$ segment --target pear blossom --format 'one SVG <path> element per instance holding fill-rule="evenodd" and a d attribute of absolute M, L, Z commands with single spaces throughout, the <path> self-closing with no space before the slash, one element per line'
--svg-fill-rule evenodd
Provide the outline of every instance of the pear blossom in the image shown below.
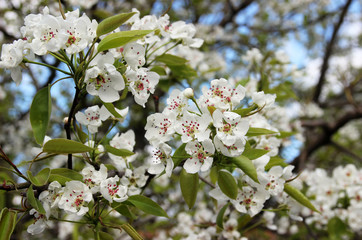
<path fill-rule="evenodd" d="M 183 116 L 177 123 L 175 127 L 176 132 L 180 134 L 182 142 L 185 143 L 196 140 L 201 141 L 203 141 L 209 138 L 211 131 L 208 127 L 212 120 L 207 114 L 203 114 L 202 116 L 198 116 L 194 114 L 191 114 L 186 112 Z"/>
<path fill-rule="evenodd" d="M 146 68 L 141 68 L 134 70 L 129 67 L 128 67 L 125 73 L 127 80 L 129 83 L 129 87 L 131 91 L 134 96 L 136 103 L 144 107 L 151 93 L 154 93 L 156 85 L 158 84 L 160 76 L 157 73 L 150 71 Z"/>
<path fill-rule="evenodd" d="M 246 142 L 247 141 L 243 138 L 237 138 L 234 144 L 229 145 L 231 146 L 226 145 L 216 136 L 215 135 L 214 140 L 215 148 L 219 151 L 224 155 L 229 157 L 233 157 L 240 156 L 244 150 Z"/>
<path fill-rule="evenodd" d="M 250 51 L 249 49 L 243 57 L 242 55 L 242 60 L 249 62 L 249 67 L 250 67 L 254 64 L 260 64 L 263 59 L 263 55 L 261 54 L 260 50 L 256 48 L 252 48 Z"/>
<path fill-rule="evenodd" d="M 172 148 L 168 145 L 164 143 L 160 143 L 158 147 L 153 149 L 151 158 L 150 159 L 149 158 L 150 166 L 147 171 L 151 174 L 157 175 L 161 173 L 165 170 L 167 176 L 169 177 L 171 176 L 174 165 L 174 163 L 171 157 Z"/>
<path fill-rule="evenodd" d="M 81 172 L 84 182 L 89 188 L 91 190 L 92 194 L 94 194 L 100 191 L 100 185 L 102 181 L 107 179 L 107 169 L 104 164 L 101 164 L 100 166 L 100 170 L 98 171 L 92 166 L 90 165 L 84 168 Z"/>
<path fill-rule="evenodd" d="M 274 166 L 267 172 L 258 172 L 258 178 L 261 185 L 264 186 L 265 190 L 272 195 L 275 196 L 282 192 L 283 192 L 285 180 L 282 178 L 283 174 L 283 168 L 280 166 Z"/>
<path fill-rule="evenodd" d="M 214 111 L 213 115 L 214 123 L 213 123 L 216 128 L 217 132 L 216 136 L 222 141 L 225 145 L 230 146 L 235 143 L 238 139 L 244 139 L 247 132 L 249 128 L 249 124 L 248 120 L 244 119 L 242 119 L 240 115 L 236 113 L 232 112 L 225 112 L 223 113 L 218 109 Z"/>
<path fill-rule="evenodd" d="M 119 109 L 115 107 L 114 108 L 115 112 L 119 114 L 120 117 L 117 116 L 117 117 L 112 114 L 104 105 L 104 107 L 102 106 L 100 110 L 100 113 L 102 117 L 102 121 L 104 119 L 108 119 L 110 116 L 113 119 L 118 121 L 119 122 L 123 122 L 128 113 L 129 109 L 129 107 L 127 107 L 123 109 Z"/>
<path fill-rule="evenodd" d="M 166 142 L 170 140 L 172 136 L 175 132 L 174 126 L 176 121 L 175 120 L 176 118 L 175 113 L 171 112 L 169 114 L 157 113 L 151 115 L 147 117 L 147 123 L 145 127 L 146 132 L 145 135 L 146 139 L 153 145 L 157 145 L 161 142 Z"/>
<path fill-rule="evenodd" d="M 30 47 L 35 54 L 40 55 L 45 55 L 48 51 L 55 52 L 59 51 L 63 47 L 64 43 L 68 41 L 68 35 L 66 34 L 66 30 L 62 28 L 62 18 L 58 18 L 53 16 L 49 14 L 49 8 L 45 7 L 42 14 L 31 14 L 26 16 L 24 20 L 24 26 L 20 30 L 29 43 Z"/>
<path fill-rule="evenodd" d="M 121 134 L 117 133 L 112 139 L 109 143 L 111 147 L 113 147 L 117 149 L 125 149 L 133 152 L 135 143 L 135 135 L 134 131 L 130 129 L 126 132 Z M 112 161 L 114 166 L 120 171 L 128 167 L 128 164 L 136 159 L 137 155 L 137 152 L 133 155 L 126 157 L 117 156 L 111 153 L 107 153 Z"/>
<path fill-rule="evenodd" d="M 196 33 L 196 29 L 194 25 L 191 23 L 187 24 L 183 21 L 177 21 L 168 26 L 167 31 L 170 35 L 171 40 L 172 39 L 182 39 L 184 44 L 190 47 L 199 48 L 201 47 L 204 41 L 201 39 L 197 38 L 193 38 Z"/>
<path fill-rule="evenodd" d="M 83 216 L 84 215 L 88 212 L 89 208 L 87 207 L 88 203 L 92 201 L 93 199 L 92 192 L 88 187 L 88 186 L 83 183 L 79 181 L 72 181 L 66 182 L 66 185 L 64 189 L 64 192 L 60 199 L 58 204 L 60 209 L 62 209 L 68 213 L 71 214 L 75 214 L 79 216 Z"/>
<path fill-rule="evenodd" d="M 203 88 L 203 94 L 199 100 L 200 107 L 204 109 L 208 106 L 213 106 L 222 110 L 231 110 L 235 107 L 239 105 L 241 100 L 244 99 L 246 90 L 243 86 L 239 85 L 235 88 L 224 78 L 216 79 L 211 81 L 211 85 L 210 89 Z"/>
<path fill-rule="evenodd" d="M 233 204 L 237 211 L 248 214 L 252 217 L 259 213 L 263 207 L 265 202 L 269 196 L 266 192 L 256 190 L 249 186 L 244 186 L 240 192 L 239 190 L 239 192 L 236 199 L 232 199 L 230 200 L 232 204 Z"/>
<path fill-rule="evenodd" d="M 259 91 L 261 92 L 254 92 L 251 97 L 252 97 L 253 102 L 260 107 L 265 108 L 267 108 L 274 104 L 276 98 L 276 94 L 264 94 L 264 91 Z"/>
<path fill-rule="evenodd" d="M 113 201 L 120 202 L 126 201 L 128 197 L 127 194 L 127 187 L 120 184 L 119 178 L 120 177 L 116 176 L 103 180 L 100 185 L 100 192 L 105 199 L 112 203 Z"/>
<path fill-rule="evenodd" d="M 66 19 L 61 21 L 61 28 L 65 30 L 68 37 L 67 41 L 65 42 L 63 47 L 68 54 L 72 54 L 77 53 L 83 50 L 92 43 L 93 40 L 96 36 L 96 31 L 98 24 L 95 20 L 91 20 L 84 14 L 79 18 L 79 8 L 74 11 L 65 13 Z"/>
<path fill-rule="evenodd" d="M 90 68 L 86 72 L 85 78 L 86 88 L 87 92 L 92 95 L 97 96 L 104 102 L 112 102 L 117 101 L 120 97 L 118 91 L 123 90 L 125 86 L 123 78 L 120 72 L 119 73 L 113 64 L 114 60 L 113 54 L 109 52 L 104 55 L 98 55 L 90 64 Z"/>
<path fill-rule="evenodd" d="M 56 209 L 58 207 L 58 203 L 63 193 L 64 188 L 60 185 L 58 181 L 54 181 L 49 184 L 47 191 L 42 191 L 39 196 L 39 200 L 41 201 L 45 211 L 46 211 L 46 217 L 48 220 L 51 214 L 55 215 Z"/>
<path fill-rule="evenodd" d="M 196 173 L 201 170 L 203 172 L 204 172 L 210 169 L 212 165 L 213 161 L 212 155 L 213 155 L 215 151 L 214 145 L 213 145 L 211 139 L 207 139 L 201 142 L 188 142 L 185 147 L 185 151 L 192 156 L 186 160 L 183 166 L 184 169 L 189 173 Z"/>
<path fill-rule="evenodd" d="M 185 95 L 183 91 L 182 93 L 179 89 L 173 89 L 168 99 L 167 100 L 167 105 L 163 111 L 164 114 L 168 114 L 171 112 L 177 113 L 176 114 L 178 119 L 183 116 L 183 115 L 187 110 L 188 103 L 188 99 Z"/>
<path fill-rule="evenodd" d="M 121 184 L 128 187 L 127 195 L 131 196 L 134 195 L 140 194 L 142 189 L 141 189 L 146 183 L 148 178 L 149 177 L 145 175 L 145 168 L 143 167 L 138 167 L 133 170 L 129 169 L 126 169 L 124 176 L 120 179 Z"/>
<path fill-rule="evenodd" d="M 48 226 L 48 224 L 44 215 L 39 213 L 39 212 L 34 209 L 31 209 L 29 213 L 31 214 L 29 215 L 34 215 L 34 223 L 28 226 L 27 231 L 29 233 L 33 235 L 39 234 L 45 230 Z"/>
<path fill-rule="evenodd" d="M 76 120 L 80 123 L 80 124 L 85 125 L 88 127 L 88 131 L 92 134 L 98 132 L 98 127 L 101 126 L 103 116 L 101 116 L 99 107 L 96 105 L 87 108 L 84 113 L 80 112 L 77 112 L 75 115 Z"/>
<path fill-rule="evenodd" d="M 145 63 L 145 49 L 141 44 L 135 43 L 130 43 L 125 46 L 123 51 L 124 55 L 124 57 L 129 67 L 130 65 L 131 69 L 136 69 L 143 66 Z"/>

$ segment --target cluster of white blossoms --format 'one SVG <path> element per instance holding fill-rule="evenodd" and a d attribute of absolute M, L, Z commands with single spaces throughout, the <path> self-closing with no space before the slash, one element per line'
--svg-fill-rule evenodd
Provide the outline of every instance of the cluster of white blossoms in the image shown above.
<path fill-rule="evenodd" d="M 304 218 L 306 223 L 314 226 L 320 230 L 326 230 L 328 224 L 331 219 L 338 218 L 347 224 L 350 230 L 354 232 L 360 232 L 362 229 L 362 221 L 361 217 L 362 213 L 362 169 L 358 169 L 352 163 L 345 166 L 340 166 L 334 169 L 331 176 L 323 169 L 318 168 L 312 171 L 306 170 L 302 172 L 299 178 L 292 182 L 294 186 L 300 189 L 304 186 L 306 189 L 306 194 L 311 200 L 311 202 L 321 213 L 313 212 L 309 209 L 297 204 L 285 194 L 280 195 L 276 198 L 278 202 L 288 204 L 291 208 L 291 215 L 292 221 L 286 216 L 279 218 L 276 217 L 277 214 L 273 212 L 265 212 L 264 217 L 268 222 L 267 227 L 272 230 L 276 230 L 279 234 L 294 233 L 298 230 L 297 224 L 293 223 L 295 220 L 300 221 Z"/>
<path fill-rule="evenodd" d="M 46 227 L 51 216 L 58 218 L 60 209 L 65 211 L 65 213 L 78 216 L 84 216 L 89 211 L 88 204 L 93 201 L 93 194 L 101 193 L 99 194 L 110 203 L 114 202 L 122 202 L 128 199 L 129 193 L 128 195 L 129 189 L 127 184 L 123 184 L 128 181 L 125 177 L 124 181 L 117 176 L 113 177 L 108 177 L 107 169 L 102 163 L 98 172 L 92 165 L 84 168 L 81 173 L 83 177 L 83 182 L 74 180 L 66 182 L 63 188 L 58 181 L 54 181 L 49 184 L 48 190 L 41 192 L 39 196 L 39 199 L 42 204 L 46 214 L 42 215 L 34 209 L 31 210 L 31 214 L 34 214 L 35 222 L 28 227 L 28 232 L 34 235 L 42 232 Z"/>

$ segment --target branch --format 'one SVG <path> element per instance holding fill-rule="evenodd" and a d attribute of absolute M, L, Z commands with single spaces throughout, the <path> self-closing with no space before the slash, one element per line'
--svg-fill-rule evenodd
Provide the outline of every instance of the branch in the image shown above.
<path fill-rule="evenodd" d="M 330 144 L 339 150 L 347 155 L 352 157 L 361 162 L 362 164 L 362 158 L 360 157 L 356 154 L 351 151 L 343 146 L 333 141 L 331 141 Z"/>
<path fill-rule="evenodd" d="M 347 0 L 347 2 L 343 8 L 342 12 L 338 21 L 334 28 L 332 36 L 330 40 L 326 46 L 325 53 L 323 60 L 323 63 L 321 68 L 320 75 L 313 97 L 313 101 L 317 103 L 319 102 L 319 99 L 321 92 L 323 86 L 325 81 L 325 76 L 329 66 L 328 61 L 329 63 L 329 59 L 332 54 L 333 47 L 335 42 L 336 41 L 338 32 L 342 24 L 347 13 L 348 9 L 351 4 L 352 0 Z"/>
<path fill-rule="evenodd" d="M 227 23 L 231 22 L 238 13 L 249 6 L 255 0 L 247 0 L 242 3 L 236 8 L 232 8 L 230 5 L 230 14 L 225 14 L 224 18 L 222 20 L 219 24 L 221 27 L 225 27 Z"/>
<path fill-rule="evenodd" d="M 29 188 L 30 184 L 31 186 L 30 182 L 27 182 L 14 185 L 6 185 L 4 181 L 4 184 L 0 185 L 0 190 L 11 191 L 17 190 L 20 189 L 25 189 Z"/>
<path fill-rule="evenodd" d="M 303 169 L 306 161 L 312 153 L 321 147 L 331 143 L 331 138 L 339 129 L 352 120 L 362 118 L 362 108 L 357 108 L 350 111 L 346 111 L 343 115 L 333 122 L 327 123 L 329 122 L 317 121 L 310 121 L 308 125 L 305 121 L 304 125 L 309 127 L 313 129 L 320 128 L 322 131 L 319 133 L 312 132 L 312 136 L 309 140 L 305 147 L 301 152 L 299 156 L 293 160 L 292 164 L 296 166 L 296 171 Z"/>
<path fill-rule="evenodd" d="M 71 108 L 69 113 L 68 120 L 64 125 L 64 128 L 66 132 L 67 139 L 71 140 L 71 125 L 73 121 L 72 121 L 74 117 L 75 111 L 75 109 L 78 104 L 78 99 L 80 92 L 79 88 L 77 87 L 76 86 L 76 91 Z M 68 160 L 67 165 L 68 169 L 72 169 L 72 154 L 68 154 Z"/>

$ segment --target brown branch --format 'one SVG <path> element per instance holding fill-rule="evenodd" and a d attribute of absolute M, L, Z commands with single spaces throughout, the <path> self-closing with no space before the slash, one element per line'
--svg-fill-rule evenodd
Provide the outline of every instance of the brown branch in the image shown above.
<path fill-rule="evenodd" d="M 352 0 L 347 0 L 347 1 L 344 7 L 337 23 L 335 24 L 332 36 L 330 40 L 326 46 L 325 53 L 323 60 L 323 63 L 321 68 L 320 75 L 317 86 L 316 85 L 315 91 L 313 97 L 313 101 L 317 103 L 319 103 L 319 99 L 325 80 L 325 76 L 329 66 L 329 59 L 332 54 L 333 49 L 335 41 L 336 41 L 338 32 L 343 22 L 348 11 L 348 9 L 351 4 Z"/>
<path fill-rule="evenodd" d="M 362 164 L 362 158 L 360 157 L 356 154 L 351 151 L 343 146 L 333 141 L 331 141 L 330 144 L 334 147 L 340 151 L 353 158 L 361 162 Z"/>
<path fill-rule="evenodd" d="M 225 15 L 221 22 L 218 24 L 222 27 L 225 27 L 227 23 L 231 22 L 239 12 L 247 8 L 254 0 L 245 0 L 245 1 L 238 6 L 239 7 L 233 8 L 231 2 L 229 5 L 230 13 L 228 14 L 225 13 Z"/>
<path fill-rule="evenodd" d="M 299 156 L 293 160 L 292 164 L 296 166 L 296 171 L 303 169 L 306 162 L 311 154 L 315 151 L 321 147 L 331 143 L 331 138 L 339 129 L 352 120 L 362 118 L 362 108 L 357 108 L 346 112 L 340 117 L 334 121 L 329 123 L 320 121 L 321 122 L 315 121 L 317 122 L 310 121 L 308 126 L 313 129 L 306 130 L 312 135 L 309 138 L 307 134 L 307 142 L 305 148 L 301 152 Z M 316 132 L 319 128 L 320 132 Z M 308 123 L 306 122 L 303 124 L 305 125 Z"/>
<path fill-rule="evenodd" d="M 30 184 L 31 186 L 30 182 L 24 182 L 26 183 L 21 183 L 14 185 L 9 185 L 5 184 L 5 183 L 0 185 L 0 190 L 11 191 L 12 191 L 20 189 L 25 189 L 29 188 Z"/>

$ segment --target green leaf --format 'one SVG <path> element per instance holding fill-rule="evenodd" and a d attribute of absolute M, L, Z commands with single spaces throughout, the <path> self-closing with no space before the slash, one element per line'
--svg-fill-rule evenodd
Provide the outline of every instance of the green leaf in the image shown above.
<path fill-rule="evenodd" d="M 224 215 L 226 210 L 230 204 L 231 203 L 228 203 L 222 207 L 219 212 L 217 216 L 216 222 L 217 226 L 221 228 L 222 230 L 223 228 L 223 223 Z"/>
<path fill-rule="evenodd" d="M 146 213 L 151 214 L 157 216 L 168 217 L 167 213 L 155 202 L 152 200 L 144 196 L 140 195 L 133 195 L 129 197 L 127 201 L 130 202 L 136 207 Z"/>
<path fill-rule="evenodd" d="M 172 73 L 172 75 L 178 78 L 183 78 L 181 79 L 187 78 L 185 79 L 191 78 L 199 76 L 198 75 L 195 69 L 188 65 L 169 65 L 171 66 L 167 66 L 171 69 Z"/>
<path fill-rule="evenodd" d="M 242 155 L 238 157 L 231 158 L 231 161 L 247 175 L 253 180 L 258 183 L 259 183 L 256 169 L 251 160 L 246 157 Z"/>
<path fill-rule="evenodd" d="M 81 127 L 80 127 L 76 124 L 75 123 L 76 127 L 77 134 L 80 140 L 83 144 L 87 141 L 88 137 L 88 135 L 84 132 L 82 131 Z"/>
<path fill-rule="evenodd" d="M 185 149 L 186 143 L 184 143 L 178 148 L 177 148 L 173 156 L 172 155 L 172 159 L 174 163 L 174 168 L 180 165 L 182 161 L 187 159 L 191 156 L 190 155 L 186 153 Z"/>
<path fill-rule="evenodd" d="M 51 114 L 51 106 L 52 108 L 50 91 L 51 85 L 46 86 L 48 87 L 43 88 L 39 91 L 35 95 L 30 108 L 30 121 L 33 131 L 36 142 L 40 145 L 42 145 L 48 126 Z"/>
<path fill-rule="evenodd" d="M 257 105 L 255 105 L 255 104 L 247 108 L 236 109 L 232 111 L 238 114 L 242 117 L 244 117 L 248 114 L 254 110 L 256 110 L 258 108 Z"/>
<path fill-rule="evenodd" d="M 41 186 L 45 185 L 48 181 L 50 174 L 50 169 L 48 168 L 44 168 L 34 177 L 31 172 L 28 169 L 27 174 L 29 178 L 29 179 L 33 185 L 37 186 Z"/>
<path fill-rule="evenodd" d="M 45 143 L 43 149 L 44 152 L 54 153 L 61 154 L 80 153 L 93 151 L 94 149 L 79 142 L 73 141 L 74 140 L 62 139 L 52 139 Z"/>
<path fill-rule="evenodd" d="M 131 212 L 127 206 L 128 205 L 126 205 L 122 203 L 113 202 L 111 206 L 112 208 L 122 215 L 128 218 L 132 219 L 136 219 L 136 216 Z"/>
<path fill-rule="evenodd" d="M 133 227 L 128 223 L 121 225 L 121 228 L 134 240 L 143 240 L 143 239 Z"/>
<path fill-rule="evenodd" d="M 294 135 L 298 132 L 290 132 L 280 131 L 279 133 L 281 134 L 275 136 L 278 138 L 286 138 Z"/>
<path fill-rule="evenodd" d="M 154 59 L 157 61 L 165 63 L 168 66 L 176 66 L 183 65 L 188 61 L 184 58 L 169 54 L 164 54 L 159 56 L 158 56 Z"/>
<path fill-rule="evenodd" d="M 17 217 L 17 212 L 12 210 L 10 210 L 7 208 L 3 208 L 0 214 L 0 240 L 10 240 L 12 234 L 15 228 Z"/>
<path fill-rule="evenodd" d="M 152 30 L 133 30 L 129 31 L 124 31 L 113 33 L 107 36 L 102 40 L 100 42 L 98 45 L 98 52 L 106 51 L 107 50 L 113 48 L 121 47 L 130 42 L 135 41 L 143 37 L 152 32 L 154 31 Z"/>
<path fill-rule="evenodd" d="M 246 136 L 250 137 L 262 135 L 274 134 L 278 133 L 267 129 L 261 128 L 249 128 L 248 132 L 247 132 Z"/>
<path fill-rule="evenodd" d="M 117 156 L 126 157 L 134 155 L 136 153 L 133 153 L 133 152 L 126 149 L 118 149 L 113 147 L 109 145 L 105 145 L 105 148 L 108 152 Z"/>
<path fill-rule="evenodd" d="M 250 149 L 245 149 L 242 155 L 250 159 L 251 160 L 257 159 L 258 158 L 264 155 L 270 151 L 262 149 L 258 149 L 248 148 Z"/>
<path fill-rule="evenodd" d="M 353 239 L 353 235 L 352 232 L 349 231 L 349 229 L 348 225 L 339 218 L 337 216 L 332 218 L 328 221 L 327 229 L 329 237 L 328 239 L 332 240 L 349 239 Z M 348 238 L 346 237 L 349 236 Z"/>
<path fill-rule="evenodd" d="M 281 158 L 277 157 L 271 157 L 268 163 L 265 167 L 266 172 L 267 171 L 274 166 L 278 166 L 279 165 L 283 167 L 289 166 L 287 165 L 289 164 L 285 163 L 285 160 Z"/>
<path fill-rule="evenodd" d="M 123 13 L 113 16 L 109 17 L 105 19 L 101 22 L 99 24 L 96 31 L 97 37 L 101 36 L 110 32 L 114 30 L 120 26 L 133 16 L 137 12 L 132 12 L 130 13 Z"/>
<path fill-rule="evenodd" d="M 49 182 L 58 181 L 61 185 L 65 185 L 66 182 L 74 180 L 81 181 L 83 181 L 83 176 L 79 173 L 76 171 L 70 169 L 64 168 L 59 168 L 55 169 L 52 169 L 49 178 Z"/>
<path fill-rule="evenodd" d="M 214 185 L 217 181 L 218 177 L 219 167 L 217 166 L 213 166 L 210 171 L 210 175 L 209 173 L 211 181 Z"/>
<path fill-rule="evenodd" d="M 218 184 L 220 188 L 221 191 L 227 196 L 232 199 L 236 199 L 238 192 L 238 187 L 236 182 L 234 178 L 227 170 L 223 169 L 219 171 L 218 176 Z"/>
<path fill-rule="evenodd" d="M 150 71 L 155 72 L 159 75 L 162 76 L 168 75 L 167 74 L 164 68 L 160 66 L 154 66 L 154 67 L 150 69 Z"/>
<path fill-rule="evenodd" d="M 284 190 L 287 194 L 293 198 L 298 202 L 304 206 L 312 210 L 313 211 L 320 213 L 309 200 L 304 194 L 297 189 L 287 183 L 284 186 Z"/>
<path fill-rule="evenodd" d="M 199 182 L 198 173 L 192 174 L 186 172 L 185 169 L 182 169 L 180 175 L 180 185 L 182 194 L 185 201 L 189 208 L 190 210 L 194 205 L 196 200 L 199 187 Z"/>
<path fill-rule="evenodd" d="M 103 104 L 110 113 L 116 118 L 123 118 L 116 110 L 113 104 L 111 103 L 107 103 L 103 102 Z"/>
<path fill-rule="evenodd" d="M 97 234 L 99 234 L 99 239 L 102 240 L 114 240 L 114 239 L 111 234 L 101 231 Z"/>
<path fill-rule="evenodd" d="M 38 199 L 36 199 L 34 195 L 34 191 L 32 186 L 31 184 L 27 191 L 27 199 L 30 205 L 35 209 L 41 214 L 45 215 L 46 213 L 41 203 Z"/>

